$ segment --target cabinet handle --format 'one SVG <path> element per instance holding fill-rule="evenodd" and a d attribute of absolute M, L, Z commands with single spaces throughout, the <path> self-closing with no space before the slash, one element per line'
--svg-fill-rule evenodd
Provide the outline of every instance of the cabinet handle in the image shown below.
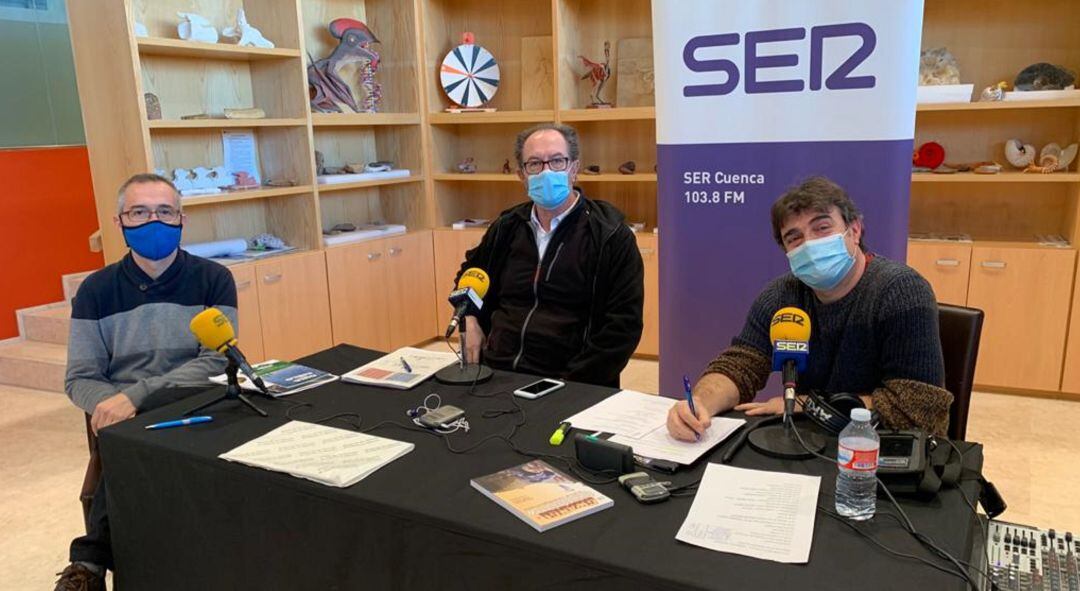
<path fill-rule="evenodd" d="M 372 252 L 367 255 L 367 257 L 369 261 L 373 261 L 377 260 L 382 257 L 382 253 L 380 252 Z"/>
<path fill-rule="evenodd" d="M 980 263 L 982 267 L 986 268 L 995 269 L 1002 269 L 1006 268 L 1006 263 L 1002 261 L 984 261 Z"/>
<path fill-rule="evenodd" d="M 956 259 L 950 258 L 942 258 L 936 260 L 935 264 L 938 266 L 947 267 L 956 267 L 960 265 L 960 261 Z"/>
<path fill-rule="evenodd" d="M 283 275 L 282 273 L 277 273 L 279 274 L 267 275 L 264 276 L 264 283 L 268 284 L 275 283 L 282 279 Z"/>
<path fill-rule="evenodd" d="M 238 290 L 245 289 L 251 285 L 251 281 L 250 280 L 246 280 L 236 284 L 237 291 Z"/>
<path fill-rule="evenodd" d="M 395 247 L 391 247 L 389 250 L 389 255 L 392 256 L 396 256 L 402 252 L 403 252 L 403 248 Z"/>
<path fill-rule="evenodd" d="M 655 252 L 655 248 L 649 248 L 645 247 L 647 248 L 639 248 L 640 254 L 645 255 L 651 255 Z"/>

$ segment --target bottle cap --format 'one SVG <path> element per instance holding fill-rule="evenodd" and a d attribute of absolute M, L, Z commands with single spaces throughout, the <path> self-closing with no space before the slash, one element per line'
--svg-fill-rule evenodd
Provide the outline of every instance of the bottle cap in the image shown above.
<path fill-rule="evenodd" d="M 869 422 L 871 419 L 871 414 L 870 410 L 863 408 L 856 408 L 851 410 L 850 416 L 851 420 L 855 421 L 864 422 Z"/>

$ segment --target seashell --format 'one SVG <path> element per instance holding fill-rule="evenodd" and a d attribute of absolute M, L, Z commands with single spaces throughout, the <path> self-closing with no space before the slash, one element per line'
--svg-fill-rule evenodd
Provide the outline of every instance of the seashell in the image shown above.
<path fill-rule="evenodd" d="M 1059 168 L 1066 171 L 1076 158 L 1078 150 L 1078 144 L 1073 143 L 1062 150 L 1060 157 Z"/>
<path fill-rule="evenodd" d="M 1005 151 L 1006 157 L 1010 164 L 1017 168 L 1024 168 L 1032 164 L 1035 159 L 1036 151 L 1033 145 L 1029 144 L 1023 144 L 1021 140 L 1017 139 L 1010 139 L 1005 144 Z"/>
<path fill-rule="evenodd" d="M 1049 143 L 1040 151 L 1039 160 L 1039 166 L 1046 168 L 1056 168 L 1060 163 L 1062 151 L 1061 147 L 1056 143 Z"/>

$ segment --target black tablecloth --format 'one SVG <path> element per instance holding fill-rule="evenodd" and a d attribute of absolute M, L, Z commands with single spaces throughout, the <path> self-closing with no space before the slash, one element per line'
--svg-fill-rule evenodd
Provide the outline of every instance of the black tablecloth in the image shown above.
<path fill-rule="evenodd" d="M 414 450 L 349 488 L 340 489 L 220 460 L 217 456 L 282 424 L 292 403 L 309 402 L 312 407 L 292 410 L 295 419 L 315 420 L 343 412 L 359 412 L 365 429 L 387 420 L 408 426 L 405 410 L 418 406 L 431 391 L 465 410 L 473 430 L 448 436 L 457 449 L 495 433 L 508 433 L 518 418 L 512 414 L 482 419 L 483 410 L 512 408 L 508 392 L 535 379 L 529 376 L 498 372 L 492 381 L 475 389 L 487 398 L 466 395 L 467 388 L 426 383 L 408 392 L 335 383 L 281 400 L 257 400 L 272 416 L 264 419 L 233 401 L 212 408 L 213 424 L 146 432 L 144 425 L 171 418 L 221 392 L 214 389 L 138 416 L 103 431 L 100 440 L 106 474 L 118 588 L 125 589 L 618 589 L 843 589 L 869 586 L 875 589 L 962 589 L 960 580 L 916 562 L 891 557 L 840 522 L 818 511 L 809 564 L 787 565 L 716 552 L 678 542 L 674 539 L 693 498 L 674 498 L 658 505 L 642 506 L 615 483 L 596 487 L 616 501 L 612 508 L 543 533 L 538 532 L 470 487 L 469 479 L 528 461 L 500 440 L 491 440 L 469 454 L 455 455 L 435 436 L 386 425 L 372 433 L 417 444 Z M 527 420 L 513 440 L 524 449 L 570 456 L 571 441 L 555 449 L 546 440 L 560 420 L 613 393 L 607 388 L 568 383 L 565 389 L 536 401 L 520 400 Z M 928 503 L 902 501 L 915 526 L 957 557 L 967 557 L 976 531 L 971 512 L 954 488 Z M 764 458 L 747 447 L 736 456 L 735 466 L 822 475 L 819 505 L 832 509 L 836 468 L 822 461 L 788 462 Z M 896 510 L 879 500 L 877 518 L 857 526 L 894 550 L 930 557 L 888 514 Z M 378 353 L 341 345 L 300 361 L 308 365 L 340 374 L 377 357 Z M 973 445 L 964 455 L 968 467 L 981 468 L 982 447 Z M 671 479 L 684 484 L 700 477 L 705 461 Z M 963 485 L 969 499 L 978 493 L 976 482 Z M 345 427 L 356 418 L 344 417 L 328 424 Z"/>

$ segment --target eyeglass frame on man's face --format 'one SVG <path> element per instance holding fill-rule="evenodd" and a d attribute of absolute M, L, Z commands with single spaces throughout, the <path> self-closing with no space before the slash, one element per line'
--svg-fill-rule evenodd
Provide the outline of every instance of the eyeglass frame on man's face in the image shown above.
<path fill-rule="evenodd" d="M 174 225 L 182 220 L 183 214 L 181 210 L 169 205 L 160 205 L 153 209 L 143 206 L 135 206 L 128 210 L 120 213 L 120 217 L 125 217 L 130 221 L 138 224 L 147 223 L 153 218 L 167 224 Z M 140 216 L 139 218 L 132 214 L 137 212 Z M 142 214 L 145 214 L 145 219 L 140 219 Z"/>
<path fill-rule="evenodd" d="M 569 167 L 572 161 L 569 157 L 560 155 L 547 160 L 542 160 L 538 158 L 531 158 L 522 163 L 522 169 L 526 174 L 531 175 L 541 174 L 545 167 L 554 172 L 559 172 L 566 171 Z M 530 170 L 530 165 L 540 165 L 534 170 Z M 558 161 L 562 161 L 562 165 L 556 166 Z"/>

